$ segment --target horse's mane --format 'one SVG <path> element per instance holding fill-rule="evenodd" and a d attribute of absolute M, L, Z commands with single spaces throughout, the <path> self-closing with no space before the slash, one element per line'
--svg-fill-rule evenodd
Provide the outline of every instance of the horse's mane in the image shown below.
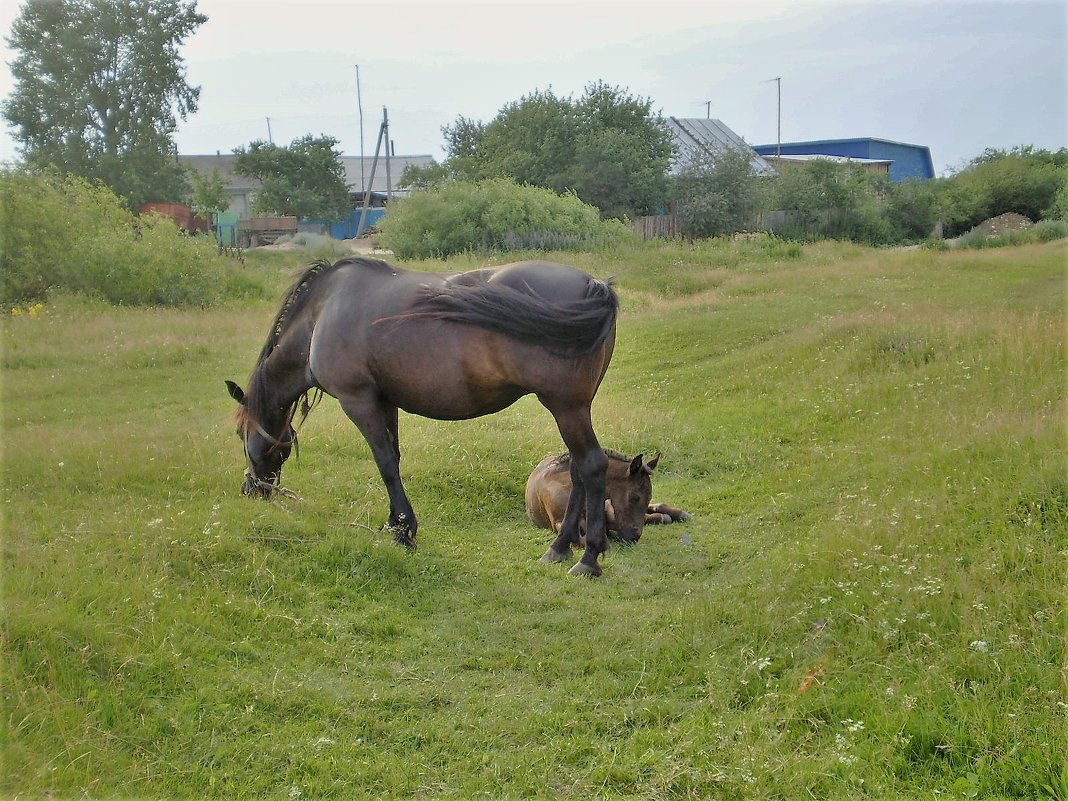
<path fill-rule="evenodd" d="M 248 382 L 245 403 L 239 406 L 234 419 L 240 431 L 247 431 L 262 419 L 266 394 L 266 361 L 277 346 L 293 321 L 305 306 L 314 289 L 322 278 L 333 273 L 342 266 L 355 265 L 377 270 L 393 271 L 392 267 L 379 260 L 353 257 L 331 263 L 323 259 L 312 262 L 302 271 L 284 294 L 266 340 L 260 352 Z M 308 391 L 302 394 L 289 406 L 289 419 L 291 423 L 296 413 L 298 404 L 302 405 L 301 413 L 303 421 L 316 401 Z"/>
<path fill-rule="evenodd" d="M 610 460 L 629 463 L 633 457 L 628 456 L 620 451 L 608 448 L 602 448 L 605 454 Z M 566 452 L 556 457 L 555 464 L 562 465 L 569 465 L 571 458 L 570 452 Z"/>
<path fill-rule="evenodd" d="M 395 272 L 394 268 L 380 260 L 353 257 L 331 263 L 323 259 L 312 262 L 302 271 L 283 296 L 280 306 L 258 359 L 254 371 L 267 359 L 287 329 L 289 322 L 297 316 L 306 303 L 312 287 L 320 278 L 333 273 L 342 266 L 356 265 L 373 269 Z"/>

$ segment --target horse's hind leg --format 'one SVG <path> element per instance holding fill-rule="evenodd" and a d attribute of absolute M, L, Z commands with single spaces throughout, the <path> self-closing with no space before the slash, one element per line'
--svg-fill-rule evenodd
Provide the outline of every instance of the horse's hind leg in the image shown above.
<path fill-rule="evenodd" d="M 344 411 L 360 430 L 369 445 L 390 500 L 390 514 L 386 526 L 398 543 L 412 550 L 416 548 L 417 519 L 400 479 L 399 463 L 400 457 L 398 434 L 398 412 L 396 408 L 382 402 L 369 392 L 356 396 L 347 396 L 340 401 Z"/>

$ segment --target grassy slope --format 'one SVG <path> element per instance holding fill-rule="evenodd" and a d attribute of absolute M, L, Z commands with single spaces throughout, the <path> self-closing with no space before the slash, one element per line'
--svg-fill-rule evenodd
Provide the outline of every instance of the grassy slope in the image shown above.
<path fill-rule="evenodd" d="M 548 539 L 522 516 L 522 483 L 540 457 L 560 447 L 547 413 L 527 399 L 501 415 L 461 424 L 402 418 L 403 473 L 422 522 L 420 552 L 408 557 L 379 532 L 386 500 L 364 443 L 329 399 L 307 420 L 301 461 L 287 468 L 285 483 L 305 498 L 260 505 L 237 496 L 242 461 L 221 379 L 244 380 L 273 311 L 268 305 L 208 312 L 102 310 L 68 302 L 4 323 L 4 743 L 2 794 L 41 797 L 490 797 L 912 798 L 932 792 L 1030 798 L 1056 782 L 1065 740 L 1063 635 L 1067 488 L 1064 451 L 1065 244 L 979 252 L 885 252 L 831 244 L 804 247 L 760 240 L 748 243 L 651 246 L 623 253 L 563 257 L 600 275 L 617 274 L 624 304 L 617 355 L 594 410 L 603 443 L 629 452 L 663 450 L 655 495 L 694 512 L 691 524 L 648 530 L 639 546 L 608 553 L 603 580 L 583 582 L 536 561 Z"/>

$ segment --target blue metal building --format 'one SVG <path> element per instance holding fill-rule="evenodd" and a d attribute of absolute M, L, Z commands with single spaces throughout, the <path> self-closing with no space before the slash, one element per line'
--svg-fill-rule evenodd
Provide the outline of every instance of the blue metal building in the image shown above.
<path fill-rule="evenodd" d="M 760 145 L 752 147 L 761 156 L 775 156 L 778 148 L 782 155 L 823 155 L 891 161 L 888 175 L 892 181 L 899 182 L 910 179 L 928 180 L 935 177 L 932 157 L 929 147 L 872 138 L 857 138 L 853 139 L 822 140 Z"/>

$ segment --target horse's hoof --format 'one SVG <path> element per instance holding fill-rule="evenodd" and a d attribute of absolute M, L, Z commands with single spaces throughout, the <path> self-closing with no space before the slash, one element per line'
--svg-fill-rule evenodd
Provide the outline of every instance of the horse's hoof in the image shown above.
<path fill-rule="evenodd" d="M 403 523 L 399 524 L 393 524 L 387 523 L 383 526 L 383 530 L 391 534 L 395 542 L 403 547 L 410 552 L 415 552 L 417 549 L 417 545 L 409 527 Z"/>
<path fill-rule="evenodd" d="M 686 522 L 692 519 L 692 514 L 684 511 L 679 515 L 678 521 L 682 522 Z"/>
<path fill-rule="evenodd" d="M 598 577 L 602 574 L 602 570 L 598 564 L 591 565 L 583 561 L 578 561 L 569 571 L 569 575 L 580 576 L 584 576 L 592 578 Z"/>
<path fill-rule="evenodd" d="M 570 551 L 564 552 L 557 551 L 550 547 L 540 559 L 542 563 L 552 564 L 569 561 L 572 555 Z"/>

